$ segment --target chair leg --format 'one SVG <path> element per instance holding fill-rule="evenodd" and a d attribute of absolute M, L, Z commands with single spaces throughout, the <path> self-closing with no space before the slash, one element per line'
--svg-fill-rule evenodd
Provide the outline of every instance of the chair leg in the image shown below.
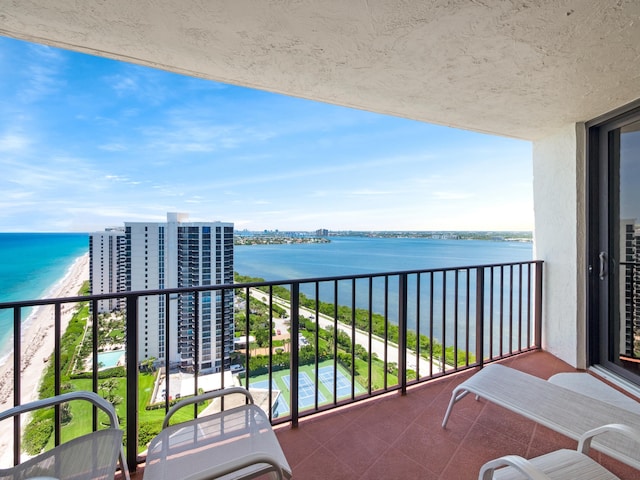
<path fill-rule="evenodd" d="M 130 480 L 130 474 L 128 469 L 128 465 L 126 459 L 124 448 L 125 447 L 121 446 L 120 451 L 119 459 L 120 467 L 122 471 L 123 477 L 126 480 Z"/>
<path fill-rule="evenodd" d="M 458 390 L 457 388 L 453 390 L 451 399 L 447 408 L 444 419 L 443 418 L 442 428 L 446 428 L 447 423 L 453 407 L 456 402 L 460 400 L 470 392 L 465 390 L 458 394 Z"/>

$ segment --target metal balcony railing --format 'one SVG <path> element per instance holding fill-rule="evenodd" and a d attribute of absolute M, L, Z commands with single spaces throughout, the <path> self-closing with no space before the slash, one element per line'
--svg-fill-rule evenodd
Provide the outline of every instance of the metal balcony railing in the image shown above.
<path fill-rule="evenodd" d="M 234 383 L 264 392 L 268 400 L 268 415 L 273 424 L 289 422 L 295 427 L 302 417 L 392 391 L 404 394 L 408 385 L 415 384 L 516 354 L 541 348 L 542 261 L 511 263 L 267 282 L 259 282 L 128 292 L 77 297 L 0 303 L 0 312 L 10 310 L 13 314 L 13 397 L 15 406 L 20 404 L 22 355 L 27 346 L 20 341 L 23 317 L 28 308 L 52 305 L 55 346 L 52 358 L 53 395 L 61 394 L 73 367 L 62 369 L 62 361 L 68 362 L 68 352 L 62 350 L 62 310 L 84 302 L 89 303 L 90 315 L 87 330 L 92 332 L 89 353 L 92 365 L 89 371 L 93 391 L 99 392 L 99 333 L 101 318 L 98 313 L 98 302 L 110 299 L 123 299 L 126 330 L 126 396 L 123 409 L 128 463 L 133 469 L 140 459 L 138 424 L 145 412 L 139 410 L 141 370 L 147 367 L 140 355 L 138 323 L 141 299 L 159 298 L 166 307 L 160 321 L 163 350 L 174 341 L 185 347 L 185 336 L 171 330 L 170 316 L 177 315 L 174 299 L 185 292 L 193 299 L 190 314 L 199 319 L 199 301 L 203 292 L 220 292 L 227 303 L 225 314 L 211 320 L 211 333 L 216 332 L 217 353 L 207 348 L 207 358 L 216 358 L 226 374 L 215 373 L 211 360 L 204 362 L 200 351 L 202 334 L 200 322 L 193 322 L 193 337 L 189 334 L 189 358 L 180 358 L 177 351 L 162 360 L 154 391 L 163 391 L 162 408 L 168 411 L 172 399 L 172 372 L 188 369 L 193 392 L 198 392 L 204 381 L 201 374 L 218 375 L 217 385 L 223 388 L 230 377 Z M 231 307 L 241 305 L 236 313 L 237 335 L 245 335 L 245 341 L 233 352 L 229 340 L 221 353 L 222 340 L 234 335 Z M 14 422 L 14 462 L 19 463 L 21 424 Z M 60 442 L 61 416 L 58 410 L 55 415 L 54 436 L 56 445 Z M 247 340 L 247 335 L 261 337 L 259 345 Z M 99 428 L 95 412 L 92 427 Z M 203 372 L 200 363 L 210 366 Z"/>

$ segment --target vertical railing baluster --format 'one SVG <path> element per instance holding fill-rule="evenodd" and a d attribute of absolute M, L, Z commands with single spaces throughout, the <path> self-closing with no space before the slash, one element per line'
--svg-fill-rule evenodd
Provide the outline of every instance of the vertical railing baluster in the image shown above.
<path fill-rule="evenodd" d="M 526 275 L 527 283 L 526 293 L 527 295 L 526 306 L 526 310 L 527 318 L 526 316 L 527 334 L 527 348 L 531 348 L 531 332 L 532 328 L 531 321 L 531 271 L 531 263 L 527 263 L 527 271 Z"/>
<path fill-rule="evenodd" d="M 316 357 L 315 366 L 315 400 L 314 404 L 316 410 L 318 410 L 319 404 L 319 385 L 320 381 L 319 376 L 319 335 L 320 313 L 319 307 L 320 301 L 319 286 L 319 282 L 315 282 L 315 359 Z"/>
<path fill-rule="evenodd" d="M 429 296 L 429 347 L 430 351 L 429 358 L 429 376 L 432 377 L 433 375 L 434 347 L 433 348 L 434 342 L 434 272 L 432 271 L 428 274 L 430 275 Z"/>
<path fill-rule="evenodd" d="M 61 391 L 61 319 L 61 304 L 57 301 L 54 305 L 54 349 L 55 353 L 54 366 L 54 396 L 60 395 Z M 54 442 L 55 446 L 59 445 L 61 441 L 60 431 L 61 425 L 60 404 L 54 407 Z"/>
<path fill-rule="evenodd" d="M 442 272 L 442 281 L 443 285 L 442 290 L 442 336 L 441 359 L 441 364 L 442 372 L 444 373 L 446 369 L 446 310 L 447 312 L 446 303 L 447 285 L 446 270 Z"/>
<path fill-rule="evenodd" d="M 401 394 L 406 396 L 407 378 L 406 364 L 407 362 L 407 304 L 408 300 L 407 289 L 407 273 L 399 275 L 399 294 L 398 329 L 398 374 L 400 385 Z"/>
<path fill-rule="evenodd" d="M 478 267 L 476 270 L 476 330 L 475 334 L 476 336 L 476 362 L 481 368 L 484 363 L 484 333 L 485 329 L 484 306 L 484 298 L 485 294 L 484 289 L 484 268 Z M 468 357 L 467 359 L 467 365 L 468 363 Z"/>
<path fill-rule="evenodd" d="M 273 331 L 274 327 L 273 310 L 273 285 L 269 285 L 269 329 L 270 327 L 269 336 L 269 348 L 268 365 L 269 365 L 268 372 L 268 405 L 271 406 L 272 405 L 272 397 L 273 395 L 271 386 L 273 381 Z M 271 407 L 268 410 L 268 416 L 270 421 L 272 421 L 272 409 Z"/>
<path fill-rule="evenodd" d="M 488 358 L 493 360 L 494 336 L 494 287 L 495 289 L 494 280 L 494 267 L 490 267 L 489 272 L 490 272 L 489 289 L 489 349 L 489 353 Z"/>
<path fill-rule="evenodd" d="M 500 265 L 500 289 L 499 302 L 500 306 L 499 311 L 499 324 L 500 326 L 499 331 L 500 335 L 499 350 L 499 355 L 501 358 L 504 354 L 504 267 Z"/>
<path fill-rule="evenodd" d="M 455 268 L 454 275 L 454 322 L 453 353 L 454 353 L 453 357 L 454 369 L 457 370 L 458 368 L 458 340 L 459 330 L 458 319 L 459 285 L 459 270 Z"/>
<path fill-rule="evenodd" d="M 469 268 L 465 269 L 466 275 L 466 290 L 465 313 L 465 366 L 469 367 L 470 341 L 470 280 L 471 272 Z"/>
<path fill-rule="evenodd" d="M 194 395 L 198 395 L 199 357 L 200 336 L 199 307 L 199 291 L 193 291 L 193 304 L 194 312 L 193 316 L 194 320 L 193 325 L 194 329 L 193 334 L 194 341 L 193 350 L 194 388 Z M 198 406 L 196 401 L 194 404 L 194 418 L 197 418 L 197 410 Z M 224 353 L 221 357 L 222 374 L 223 376 L 224 360 Z"/>
<path fill-rule="evenodd" d="M 386 274 L 384 278 L 385 291 L 384 296 L 384 361 L 384 390 L 386 391 L 388 387 L 388 333 L 389 311 L 388 306 L 389 284 L 389 278 Z"/>
<path fill-rule="evenodd" d="M 221 337 L 222 355 L 220 369 L 220 388 L 225 389 L 225 358 L 226 354 L 225 347 L 226 349 L 225 334 L 225 325 L 226 313 L 225 309 L 226 289 L 220 289 L 220 296 L 223 306 L 222 311 L 221 332 L 220 339 Z M 210 351 L 211 365 L 215 368 L 215 363 L 216 359 L 211 355 L 214 350 L 213 345 L 216 346 L 215 350 L 217 350 L 217 334 L 214 329 L 213 335 L 210 334 L 210 342 L 215 342 L 214 344 L 210 343 Z M 218 291 L 219 290 L 216 289 L 209 291 L 210 305 L 210 312 L 211 310 L 211 298 L 216 298 Z M 217 325 L 215 323 L 211 326 L 215 329 L 217 329 Z M 229 372 L 231 364 L 229 360 Z M 269 336 L 271 342 L 271 335 L 270 337 Z"/>
<path fill-rule="evenodd" d="M 416 332 L 415 339 L 416 337 L 415 351 L 416 371 L 416 381 L 420 381 L 421 345 L 421 330 L 420 326 L 421 322 L 421 274 L 417 272 L 416 277 L 416 316 L 415 320 Z"/>
<path fill-rule="evenodd" d="M 93 366 L 92 371 L 92 390 L 94 393 L 98 393 L 99 384 L 98 371 L 99 367 L 98 354 L 98 343 L 99 327 L 98 323 L 99 319 L 98 310 L 98 301 L 94 299 L 91 304 L 92 306 L 92 363 Z M 93 410 L 92 421 L 92 430 L 95 431 L 98 429 L 98 408 L 93 405 L 92 412 Z"/>
<path fill-rule="evenodd" d="M 249 382 L 250 370 L 249 366 L 250 354 L 249 336 L 250 330 L 250 307 L 251 291 L 251 287 L 246 287 L 245 292 L 246 303 L 245 304 L 245 388 L 249 389 Z M 293 317 L 293 311 L 292 314 Z"/>
<path fill-rule="evenodd" d="M 523 305 L 523 282 L 522 271 L 523 267 L 521 263 L 518 267 L 518 351 L 522 351 L 523 347 L 522 342 L 522 335 Z"/>
<path fill-rule="evenodd" d="M 170 294 L 166 293 L 164 296 L 165 309 L 164 310 L 164 315 L 165 347 L 164 352 L 165 374 L 165 412 L 167 412 L 170 407 L 170 346 L 170 324 L 169 326 L 170 318 Z"/>
<path fill-rule="evenodd" d="M 356 373 L 355 369 L 356 357 L 356 279 L 353 277 L 352 282 L 351 314 L 351 367 L 350 371 L 351 377 L 351 399 L 353 400 L 355 397 L 355 377 Z"/>
<path fill-rule="evenodd" d="M 514 320 L 514 313 L 513 298 L 514 294 L 513 289 L 513 265 L 509 265 L 509 353 L 512 354 L 513 352 L 514 328 L 513 322 Z"/>
<path fill-rule="evenodd" d="M 297 282 L 291 284 L 291 325 L 290 372 L 290 387 L 291 417 L 292 427 L 296 428 L 298 426 L 299 412 L 299 340 L 300 323 L 299 319 L 300 307 L 300 284 Z"/>
<path fill-rule="evenodd" d="M 21 405 L 21 318 L 21 311 L 20 307 L 14 307 L 13 324 L 14 333 L 13 344 L 14 349 L 13 356 L 14 380 L 14 406 Z M 14 465 L 18 465 L 20 462 L 20 416 L 13 416 L 14 430 L 13 435 L 14 445 Z"/>
<path fill-rule="evenodd" d="M 372 309 L 373 309 L 372 298 L 373 282 L 373 278 L 371 275 L 369 278 L 368 303 L 368 368 L 368 394 L 371 395 L 372 389 L 372 379 L 371 381 L 372 371 L 373 355 L 372 348 L 373 326 L 372 320 L 373 316 Z"/>
<path fill-rule="evenodd" d="M 126 315 L 126 337 L 127 397 L 127 408 L 126 426 L 127 442 L 126 449 L 127 463 L 130 470 L 135 471 L 137 463 L 138 439 L 138 330 L 137 326 L 138 308 L 138 297 L 135 295 L 128 295 L 126 299 L 127 310 Z"/>
<path fill-rule="evenodd" d="M 334 328 L 333 335 L 334 333 L 333 358 L 333 403 L 336 404 L 337 402 L 337 375 L 338 353 L 338 281 L 334 279 L 334 325 L 333 323 Z"/>

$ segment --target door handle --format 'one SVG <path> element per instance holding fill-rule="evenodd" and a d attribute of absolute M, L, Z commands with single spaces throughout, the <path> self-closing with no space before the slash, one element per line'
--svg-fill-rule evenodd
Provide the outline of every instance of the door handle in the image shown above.
<path fill-rule="evenodd" d="M 599 276 L 600 280 L 604 280 L 604 279 L 606 272 L 606 252 L 602 251 L 599 254 Z"/>

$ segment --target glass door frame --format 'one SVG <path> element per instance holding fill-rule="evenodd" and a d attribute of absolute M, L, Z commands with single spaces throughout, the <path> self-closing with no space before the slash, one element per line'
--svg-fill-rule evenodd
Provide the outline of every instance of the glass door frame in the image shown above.
<path fill-rule="evenodd" d="M 612 132 L 634 121 L 640 121 L 640 100 L 632 104 L 586 123 L 587 132 L 586 181 L 586 215 L 587 225 L 586 250 L 587 276 L 586 280 L 587 300 L 587 360 L 589 365 L 599 365 L 635 383 L 640 383 L 640 377 L 632 373 L 609 359 L 609 352 L 615 351 L 614 342 L 620 341 L 611 334 L 609 320 L 616 307 L 615 288 L 617 281 L 617 262 L 611 258 L 611 254 L 617 247 L 614 243 L 621 233 L 609 231 L 611 208 L 609 204 L 611 200 L 609 193 L 616 191 L 619 185 L 618 173 L 620 165 L 612 165 L 609 160 L 610 146 L 619 147 L 619 139 Z"/>

